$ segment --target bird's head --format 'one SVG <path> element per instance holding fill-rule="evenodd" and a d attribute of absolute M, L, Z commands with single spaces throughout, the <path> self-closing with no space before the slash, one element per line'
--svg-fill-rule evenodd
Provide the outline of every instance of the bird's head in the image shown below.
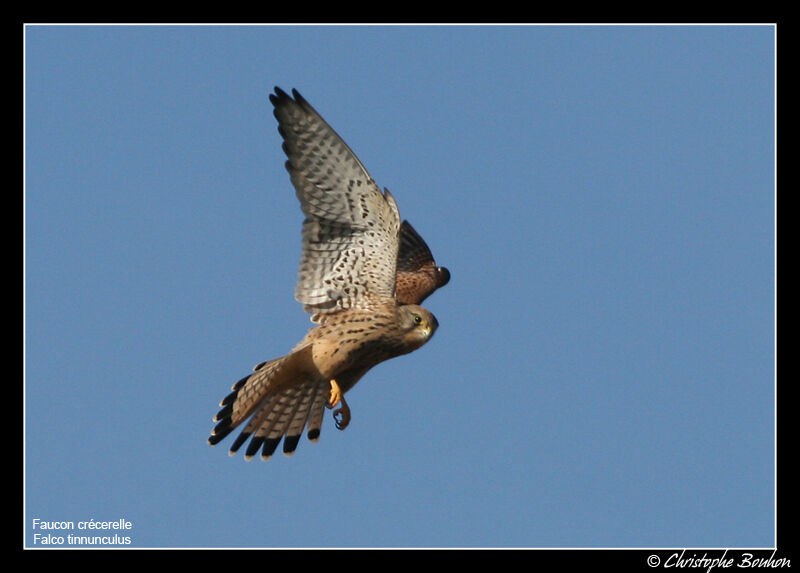
<path fill-rule="evenodd" d="M 399 322 L 403 331 L 403 336 L 404 340 L 411 350 L 418 348 L 424 344 L 431 338 L 438 327 L 438 322 L 434 315 L 424 308 L 418 305 L 403 305 L 398 308 L 399 318 Z"/>

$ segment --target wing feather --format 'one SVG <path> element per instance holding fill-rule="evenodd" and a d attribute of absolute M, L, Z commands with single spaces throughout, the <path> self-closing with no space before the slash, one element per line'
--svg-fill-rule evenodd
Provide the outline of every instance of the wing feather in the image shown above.
<path fill-rule="evenodd" d="M 291 97 L 277 87 L 270 97 L 287 157 L 286 167 L 305 216 L 302 232 L 303 245 L 295 296 L 308 313 L 325 314 L 349 308 L 373 308 L 377 301 L 394 298 L 396 268 L 399 243 L 400 216 L 395 200 L 388 191 L 382 192 L 361 162 L 340 137 L 295 89 Z"/>

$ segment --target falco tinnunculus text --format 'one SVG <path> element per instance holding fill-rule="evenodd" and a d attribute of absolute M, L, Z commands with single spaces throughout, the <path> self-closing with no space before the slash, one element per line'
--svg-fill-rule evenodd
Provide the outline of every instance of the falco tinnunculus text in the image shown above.
<path fill-rule="evenodd" d="M 382 192 L 354 153 L 295 89 L 291 97 L 278 88 L 270 96 L 288 160 L 286 166 L 305 216 L 302 231 L 302 253 L 295 296 L 317 325 L 285 356 L 258 364 L 253 373 L 234 383 L 231 394 L 222 399 L 208 443 L 214 445 L 247 420 L 242 431 L 230 448 L 231 456 L 250 438 L 244 457 L 249 460 L 260 450 L 262 459 L 269 459 L 284 436 L 283 452 L 293 454 L 305 427 L 310 441 L 318 440 L 325 407 L 342 406 L 333 413 L 337 428 L 344 429 L 350 421 L 350 411 L 343 397 L 369 369 L 381 362 L 414 351 L 429 340 L 439 325 L 435 317 L 418 304 L 450 279 L 448 270 L 437 266 L 427 246 L 410 224 L 401 220 L 396 203 L 389 191 Z"/>

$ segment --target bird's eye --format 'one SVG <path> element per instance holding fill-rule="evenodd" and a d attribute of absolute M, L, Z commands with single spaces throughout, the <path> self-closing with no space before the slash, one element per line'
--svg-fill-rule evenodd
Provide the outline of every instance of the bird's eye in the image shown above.
<path fill-rule="evenodd" d="M 420 315 L 414 315 L 414 323 L 416 324 L 420 324 L 422 321 L 422 319 Z"/>

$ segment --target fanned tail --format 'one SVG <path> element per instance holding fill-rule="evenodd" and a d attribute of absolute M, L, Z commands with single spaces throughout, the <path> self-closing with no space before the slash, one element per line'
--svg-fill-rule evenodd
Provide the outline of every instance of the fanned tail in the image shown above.
<path fill-rule="evenodd" d="M 308 428 L 309 441 L 318 441 L 325 409 L 330 394 L 330 383 L 309 366 L 310 346 L 280 358 L 259 364 L 253 373 L 236 382 L 232 387 L 232 391 L 220 403 L 221 408 L 214 418 L 217 423 L 207 441 L 212 446 L 218 443 L 245 421 L 249 419 L 229 450 L 229 454 L 233 455 L 250 439 L 245 452 L 245 459 L 249 461 L 261 450 L 261 458 L 267 461 L 272 455 L 283 438 L 283 452 L 288 456 L 294 453 L 304 428 Z"/>

